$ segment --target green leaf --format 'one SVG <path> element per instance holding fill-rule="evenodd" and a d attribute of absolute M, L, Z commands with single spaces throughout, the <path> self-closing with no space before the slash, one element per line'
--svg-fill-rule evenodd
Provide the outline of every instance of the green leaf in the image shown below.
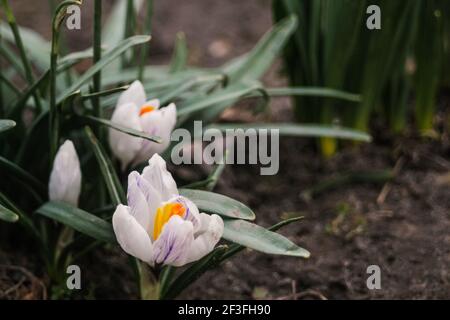
<path fill-rule="evenodd" d="M 50 73 L 48 70 L 47 72 L 43 73 L 35 82 L 24 90 L 12 109 L 10 113 L 10 116 L 16 118 L 20 118 L 20 115 L 23 109 L 26 105 L 26 103 L 30 96 L 35 95 L 38 89 L 42 87 L 44 83 L 48 80 Z M 47 104 L 43 102 L 44 108 L 42 109 L 47 110 L 48 110 Z"/>
<path fill-rule="evenodd" d="M 212 106 L 216 107 L 220 107 L 221 110 L 214 108 L 214 113 L 220 113 L 225 107 L 230 105 L 238 99 L 246 97 L 253 93 L 257 92 L 261 93 L 262 96 L 267 97 L 265 90 L 258 84 L 243 84 L 241 83 L 236 85 L 229 87 L 216 93 L 210 95 L 206 97 L 197 98 L 195 102 L 191 102 L 187 105 L 181 107 L 177 112 L 178 116 L 186 115 L 195 112 L 200 111 L 204 109 Z"/>
<path fill-rule="evenodd" d="M 12 70 L 22 77 L 22 79 L 26 79 L 25 72 L 25 71 L 19 57 L 17 55 L 15 51 L 11 49 L 9 45 L 7 43 L 3 42 L 2 41 L 2 46 L 0 46 L 0 54 L 11 66 Z M 4 75 L 9 79 L 11 79 L 11 74 L 6 74 L 8 75 Z"/>
<path fill-rule="evenodd" d="M 174 280 L 172 284 L 165 291 L 161 292 L 161 299 L 166 300 L 175 298 L 185 289 L 203 274 L 207 271 L 213 266 L 220 262 L 220 258 L 226 251 L 228 247 L 226 246 L 218 246 L 209 254 L 205 257 L 196 262 L 188 268 Z"/>
<path fill-rule="evenodd" d="M 22 38 L 23 44 L 26 49 L 27 54 L 37 65 L 41 70 L 45 70 L 49 69 L 50 65 L 49 54 L 50 56 L 51 46 L 50 42 L 44 39 L 40 34 L 33 30 L 28 28 L 22 27 L 18 27 L 21 38 Z M 15 42 L 14 35 L 6 23 L 0 22 L 0 31 L 5 39 L 13 44 Z"/>
<path fill-rule="evenodd" d="M 266 90 L 270 97 L 277 96 L 308 96 L 326 98 L 332 98 L 344 100 L 352 102 L 361 102 L 361 96 L 357 94 L 354 94 L 339 90 L 327 88 L 311 87 L 288 87 L 286 88 L 267 88 Z"/>
<path fill-rule="evenodd" d="M 286 43 L 294 31 L 297 25 L 297 18 L 293 15 L 279 22 L 263 38 L 251 52 L 240 58 L 224 68 L 224 71 L 230 75 L 230 81 L 241 80 L 255 80 L 259 78 L 267 71 Z"/>
<path fill-rule="evenodd" d="M 303 219 L 304 218 L 303 216 L 299 216 L 281 221 L 267 229 L 268 230 L 274 232 L 282 228 L 283 227 L 295 222 L 297 222 Z M 229 247 L 229 250 L 222 256 L 220 260 L 221 262 L 227 259 L 244 250 L 245 250 L 246 247 L 238 244 L 234 244 Z"/>
<path fill-rule="evenodd" d="M 46 192 L 46 187 L 36 178 L 32 175 L 16 164 L 5 158 L 0 156 L 0 169 L 2 169 L 9 174 L 11 174 L 16 178 L 30 184 L 32 186 L 36 188 L 41 194 L 45 194 Z"/>
<path fill-rule="evenodd" d="M 88 49 L 81 51 L 71 53 L 59 59 L 58 60 L 58 71 L 61 71 L 66 69 L 72 66 L 73 65 L 78 63 L 83 60 L 92 58 L 93 56 L 93 52 L 92 48 L 88 48 Z"/>
<path fill-rule="evenodd" d="M 15 121 L 11 120 L 6 120 L 0 119 L 0 132 L 6 131 L 16 126 L 16 125 Z"/>
<path fill-rule="evenodd" d="M 194 202 L 201 211 L 207 212 L 213 214 L 217 214 L 226 217 L 235 219 L 254 220 L 255 216 L 254 212 L 248 207 L 240 202 L 223 195 L 211 192 L 199 190 L 184 189 L 180 189 L 180 194 Z"/>
<path fill-rule="evenodd" d="M 32 157 L 33 154 L 37 154 L 42 149 L 47 147 L 46 144 L 41 137 L 47 134 L 48 130 L 49 112 L 43 112 L 35 119 L 25 135 L 22 138 L 21 144 L 14 161 L 18 165 L 24 165 L 25 161 L 28 157 Z"/>
<path fill-rule="evenodd" d="M 104 26 L 101 38 L 104 45 L 111 49 L 116 46 L 123 40 L 126 35 L 127 13 L 127 2 L 130 0 L 118 0 L 115 5 L 110 14 Z M 102 72 L 109 75 L 120 71 L 120 67 L 121 65 L 120 61 L 115 61 Z M 141 7 L 143 3 L 143 0 L 131 0 L 137 13 L 139 12 Z"/>
<path fill-rule="evenodd" d="M 8 222 L 13 223 L 18 221 L 19 217 L 18 215 L 0 204 L 0 220 L 2 220 Z"/>
<path fill-rule="evenodd" d="M 370 142 L 372 137 L 368 134 L 361 131 L 335 126 L 308 124 L 282 123 L 267 124 L 261 123 L 255 123 L 251 124 L 212 124 L 206 128 L 215 128 L 224 131 L 228 129 L 250 129 L 252 128 L 258 130 L 262 129 L 273 130 L 279 130 L 279 134 L 283 136 L 317 137 L 330 137 L 342 139 L 347 139 L 359 141 Z"/>
<path fill-rule="evenodd" d="M 116 93 L 120 93 L 126 90 L 131 86 L 127 85 L 125 86 L 123 86 L 119 87 L 92 93 L 86 94 L 81 95 L 81 99 L 85 100 L 100 97 L 105 97 L 116 94 Z"/>
<path fill-rule="evenodd" d="M 126 39 L 120 42 L 117 46 L 110 50 L 104 53 L 101 59 L 94 65 L 90 68 L 81 76 L 68 88 L 58 97 L 57 102 L 58 104 L 65 100 L 70 94 L 79 89 L 84 84 L 90 80 L 95 74 L 109 64 L 127 50 L 131 47 L 137 45 L 142 44 L 149 41 L 151 37 L 149 36 L 134 36 Z"/>
<path fill-rule="evenodd" d="M 91 116 L 79 116 L 82 118 L 90 121 L 96 123 L 107 126 L 114 129 L 132 136 L 141 138 L 157 143 L 162 143 L 162 139 L 160 137 L 156 136 L 152 136 L 144 132 L 140 131 L 120 125 L 105 119 L 102 119 Z"/>
<path fill-rule="evenodd" d="M 116 238 L 113 231 L 112 225 L 109 223 L 88 212 L 82 210 L 65 203 L 59 202 L 48 202 L 39 208 L 38 208 L 36 212 L 46 217 L 59 222 L 95 239 L 110 243 L 116 243 Z"/>
<path fill-rule="evenodd" d="M 32 220 L 14 203 L 4 194 L 0 191 L 0 203 L 5 206 L 15 214 L 18 215 L 18 223 L 22 224 L 26 229 L 40 241 L 42 240 L 42 239 L 39 234 L 39 233 L 35 227 Z"/>
<path fill-rule="evenodd" d="M 221 82 L 224 83 L 226 79 L 225 74 L 211 74 L 199 75 L 192 78 L 180 81 L 180 77 L 176 77 L 178 82 L 172 83 L 172 88 L 168 88 L 168 93 L 160 97 L 161 104 L 163 105 L 178 97 L 187 91 L 192 89 L 194 87 L 203 84 L 217 84 Z M 161 85 L 162 81 L 158 81 L 157 85 Z M 152 88 L 152 91 L 156 90 Z"/>
<path fill-rule="evenodd" d="M 125 203 L 125 195 L 121 184 L 119 179 L 109 158 L 106 154 L 103 148 L 97 139 L 92 131 L 89 127 L 85 127 L 85 133 L 89 141 L 98 163 L 106 185 L 110 195 L 112 201 L 117 205 L 121 203 Z"/>
<path fill-rule="evenodd" d="M 185 34 L 181 32 L 179 32 L 176 36 L 175 50 L 174 51 L 170 67 L 170 72 L 172 73 L 176 73 L 182 70 L 186 67 L 188 56 L 188 51 Z"/>
<path fill-rule="evenodd" d="M 223 238 L 227 240 L 258 251 L 269 254 L 292 256 L 306 258 L 310 257 L 310 253 L 306 250 L 298 246 L 283 236 L 268 230 L 255 224 L 242 220 L 237 220 L 227 219 L 223 221 L 225 226 L 224 231 Z"/>

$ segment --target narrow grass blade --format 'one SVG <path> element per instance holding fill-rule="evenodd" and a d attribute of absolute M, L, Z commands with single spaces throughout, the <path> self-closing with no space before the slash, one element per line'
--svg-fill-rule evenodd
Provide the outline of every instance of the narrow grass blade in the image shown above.
<path fill-rule="evenodd" d="M 125 203 L 126 199 L 122 186 L 119 179 L 109 158 L 106 154 L 103 148 L 99 143 L 97 139 L 92 131 L 89 127 L 85 127 L 85 133 L 91 146 L 97 160 L 111 199 L 115 205 Z"/>
<path fill-rule="evenodd" d="M 64 92 L 58 96 L 57 103 L 61 102 L 68 96 L 73 92 L 77 90 L 84 84 L 90 80 L 98 71 L 102 69 L 117 58 L 124 52 L 131 47 L 148 42 L 151 38 L 148 36 L 135 36 L 130 38 L 126 39 L 121 42 L 114 48 L 104 53 L 103 57 L 94 65 L 89 69 L 81 76 L 68 88 Z"/>
<path fill-rule="evenodd" d="M 28 183 L 38 190 L 41 194 L 45 194 L 47 189 L 39 180 L 29 173 L 14 163 L 9 160 L 5 158 L 0 156 L 0 169 L 2 169 L 9 174 L 13 175 L 18 179 L 26 183 Z"/>
<path fill-rule="evenodd" d="M 7 222 L 13 223 L 18 221 L 19 217 L 17 214 L 5 207 L 0 204 L 0 220 Z"/>
<path fill-rule="evenodd" d="M 176 38 L 175 47 L 172 59 L 170 66 L 170 72 L 172 73 L 176 73 L 183 70 L 186 67 L 188 58 L 188 51 L 185 34 L 181 32 L 176 34 Z"/>
<path fill-rule="evenodd" d="M 255 92 L 259 92 L 264 98 L 265 103 L 267 103 L 268 96 L 263 88 L 258 84 L 249 85 L 247 84 L 237 84 L 237 85 L 229 87 L 216 93 L 210 95 L 206 97 L 199 98 L 194 102 L 188 102 L 187 105 L 183 105 L 178 111 L 178 116 L 187 115 L 191 113 L 197 112 L 212 106 L 219 106 L 221 109 L 214 108 L 214 114 L 220 113 L 226 106 L 235 101 L 246 97 L 252 94 L 254 97 Z"/>
<path fill-rule="evenodd" d="M 103 43 L 108 48 L 112 48 L 117 47 L 121 43 L 122 43 L 126 36 L 127 14 L 127 4 L 128 0 L 118 0 L 112 10 L 104 26 L 102 35 Z M 111 61 L 111 64 L 103 70 L 104 75 L 112 75 L 119 72 L 121 67 L 120 59 L 116 61 Z M 132 0 L 136 11 L 139 12 L 141 7 L 143 3 L 143 0 Z M 136 72 L 133 77 L 136 78 Z M 125 51 L 129 49 L 128 47 Z"/>
<path fill-rule="evenodd" d="M 279 130 L 279 134 L 282 136 L 315 137 L 331 137 L 341 139 L 346 139 L 367 142 L 371 142 L 371 136 L 368 134 L 360 131 L 334 126 L 307 124 L 284 123 L 276 124 L 252 123 L 254 124 L 212 124 L 207 127 L 214 128 L 224 131 L 228 129 L 254 129 L 258 130 L 262 129 L 273 130 Z"/>
<path fill-rule="evenodd" d="M 94 35 L 93 62 L 94 64 L 98 63 L 101 58 L 102 51 L 101 47 L 102 43 L 101 33 L 102 25 L 102 0 L 94 0 Z M 100 97 L 96 96 L 92 96 L 92 103 L 94 110 L 94 115 L 98 118 L 103 118 L 103 113 L 100 104 Z M 93 76 L 93 91 L 97 92 L 101 91 L 101 81 L 102 77 L 100 68 Z M 98 127 L 97 134 L 100 140 L 103 141 L 103 136 L 101 127 Z"/>
<path fill-rule="evenodd" d="M 94 123 L 103 125 L 127 134 L 132 136 L 142 138 L 149 141 L 157 143 L 161 143 L 162 141 L 161 137 L 156 136 L 152 136 L 144 132 L 135 130 L 134 129 L 122 126 L 108 120 L 104 119 L 97 118 L 92 116 L 80 116 L 80 118 L 85 119 L 89 121 Z"/>
<path fill-rule="evenodd" d="M 7 20 L 10 25 L 14 38 L 15 43 L 19 51 L 20 56 L 24 68 L 26 79 L 30 85 L 34 83 L 34 75 L 32 69 L 31 64 L 28 58 L 19 29 L 17 25 L 15 17 L 9 4 L 8 0 L 2 0 L 2 4 L 5 11 L 6 16 Z M 41 109 L 40 95 L 36 91 L 33 96 L 34 96 L 35 104 L 39 112 Z"/>
<path fill-rule="evenodd" d="M 354 94 L 339 90 L 326 88 L 310 87 L 293 87 L 289 88 L 266 88 L 268 95 L 272 97 L 283 96 L 307 96 L 325 98 L 333 98 L 351 102 L 361 102 L 361 96 L 357 94 Z"/>
<path fill-rule="evenodd" d="M 51 44 L 38 33 L 31 29 L 23 27 L 18 26 L 18 30 L 23 42 L 23 44 L 26 50 L 27 57 L 32 60 L 34 64 L 38 66 L 40 70 L 48 70 L 50 66 L 49 56 L 51 49 Z M 15 43 L 15 38 L 13 32 L 9 29 L 7 25 L 0 21 L 0 31 L 6 40 L 11 43 Z"/>
<path fill-rule="evenodd" d="M 224 71 L 225 73 L 229 74 L 230 82 L 233 82 L 237 80 L 255 80 L 261 77 L 268 69 L 272 64 L 274 60 L 279 54 L 297 26 L 297 18 L 294 16 L 290 16 L 276 24 L 263 38 L 251 52 L 230 65 L 225 66 Z"/>

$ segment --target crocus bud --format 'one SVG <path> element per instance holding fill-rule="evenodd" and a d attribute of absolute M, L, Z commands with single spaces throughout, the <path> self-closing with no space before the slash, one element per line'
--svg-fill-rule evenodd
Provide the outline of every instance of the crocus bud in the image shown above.
<path fill-rule="evenodd" d="M 78 206 L 78 201 L 81 189 L 81 173 L 79 159 L 73 144 L 71 140 L 66 140 L 59 149 L 54 160 L 49 182 L 49 199 L 53 201 L 58 201 L 65 202 L 74 206 Z"/>

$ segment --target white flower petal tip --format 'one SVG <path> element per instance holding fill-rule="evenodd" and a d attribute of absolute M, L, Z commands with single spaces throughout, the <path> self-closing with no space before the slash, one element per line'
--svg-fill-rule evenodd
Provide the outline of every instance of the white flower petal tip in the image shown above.
<path fill-rule="evenodd" d="M 58 201 L 65 202 L 74 206 L 78 206 L 78 202 L 81 189 L 81 180 L 82 178 L 79 159 L 72 141 L 66 140 L 59 149 L 55 157 L 49 181 L 49 199 L 53 201 Z"/>
<path fill-rule="evenodd" d="M 154 154 L 164 152 L 170 144 L 170 136 L 176 124 L 177 113 L 175 104 L 172 103 L 165 107 L 160 108 L 160 102 L 158 99 L 146 100 L 146 94 L 143 86 L 140 81 L 135 81 L 120 96 L 113 114 L 111 120 L 114 123 L 152 135 L 161 137 L 163 143 L 157 143 L 143 139 L 131 136 L 113 129 L 109 129 L 109 141 L 111 149 L 114 154 L 121 162 L 123 171 L 130 165 L 134 166 L 146 161 Z"/>
<path fill-rule="evenodd" d="M 131 84 L 129 88 L 122 93 L 119 98 L 117 103 L 117 107 L 127 103 L 132 103 L 138 107 L 139 107 L 145 103 L 146 99 L 146 95 L 145 90 L 141 82 L 137 80 Z"/>
<path fill-rule="evenodd" d="M 213 250 L 223 234 L 223 221 L 219 216 L 200 213 L 196 205 L 188 199 L 179 195 L 176 184 L 171 175 L 167 170 L 165 161 L 156 153 L 149 161 L 149 165 L 145 167 L 142 175 L 135 171 L 130 173 L 128 183 L 128 207 L 119 204 L 113 217 L 113 226 L 118 242 L 124 251 L 137 258 L 150 264 L 172 265 L 178 267 L 195 261 L 203 257 Z"/>
<path fill-rule="evenodd" d="M 133 161 L 133 165 L 145 162 L 155 154 L 160 154 L 164 152 L 170 144 L 171 133 L 175 127 L 177 116 L 175 103 L 150 112 L 143 113 L 140 117 L 140 121 L 143 131 L 144 131 L 151 135 L 157 136 L 161 138 L 161 143 L 157 143 L 149 141 L 143 141 L 139 152 Z M 159 102 L 155 104 L 158 106 Z"/>
<path fill-rule="evenodd" d="M 170 172 L 167 171 L 166 163 L 162 157 L 158 154 L 154 154 L 149 161 L 149 165 L 143 169 L 143 176 L 160 194 L 163 201 L 167 201 L 179 194 L 178 191 L 175 180 L 173 178 Z"/>

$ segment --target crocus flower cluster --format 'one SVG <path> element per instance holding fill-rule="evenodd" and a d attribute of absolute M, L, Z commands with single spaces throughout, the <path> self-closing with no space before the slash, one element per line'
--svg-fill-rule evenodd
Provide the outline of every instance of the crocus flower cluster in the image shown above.
<path fill-rule="evenodd" d="M 213 250 L 223 234 L 224 224 L 220 216 L 200 213 L 198 207 L 190 200 L 180 195 L 173 177 L 167 170 L 165 161 L 158 155 L 166 149 L 170 140 L 170 135 L 176 123 L 176 108 L 173 104 L 161 109 L 159 99 L 146 101 L 144 89 L 140 81 L 135 81 L 120 97 L 111 120 L 123 126 L 146 132 L 152 135 L 161 136 L 163 144 L 154 143 L 111 129 L 109 133 L 109 141 L 111 149 L 121 162 L 122 169 L 149 160 L 141 175 L 136 171 L 131 172 L 128 177 L 127 205 L 118 205 L 112 218 L 113 228 L 118 242 L 124 251 L 152 266 L 163 265 L 182 266 L 200 259 Z M 73 143 L 68 140 L 60 148 L 55 157 L 49 183 L 49 198 L 53 201 L 61 201 L 77 207 L 81 188 L 81 176 L 80 163 Z"/>

